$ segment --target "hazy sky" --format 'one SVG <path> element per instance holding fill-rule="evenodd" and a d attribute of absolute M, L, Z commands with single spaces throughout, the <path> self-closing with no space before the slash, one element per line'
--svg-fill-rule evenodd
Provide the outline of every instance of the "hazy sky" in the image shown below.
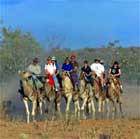
<path fill-rule="evenodd" d="M 52 36 L 60 36 L 58 37 L 61 41 L 65 37 L 64 47 L 68 47 L 77 48 L 89 46 L 92 47 L 98 47 L 102 45 L 106 44 L 110 41 L 115 40 L 120 40 L 122 45 L 128 46 L 135 45 L 140 45 L 140 0 L 0 0 L 0 18 L 3 19 L 5 25 L 10 26 L 13 28 L 19 27 L 24 31 L 32 32 L 32 33 L 38 40 L 44 44 L 46 43 L 46 40 Z"/>

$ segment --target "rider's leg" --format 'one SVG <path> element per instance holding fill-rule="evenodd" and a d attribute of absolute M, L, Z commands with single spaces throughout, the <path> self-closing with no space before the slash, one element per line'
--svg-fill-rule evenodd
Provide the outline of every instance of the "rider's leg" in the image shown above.
<path fill-rule="evenodd" d="M 56 75 L 54 73 L 53 78 L 55 85 L 56 91 L 58 91 L 59 85 Z"/>
<path fill-rule="evenodd" d="M 60 74 L 57 74 L 56 76 L 60 85 L 60 88 L 62 88 L 62 80 L 60 76 Z"/>
<path fill-rule="evenodd" d="M 72 81 L 73 91 L 75 91 L 75 85 L 72 73 L 70 75 L 71 83 Z"/>

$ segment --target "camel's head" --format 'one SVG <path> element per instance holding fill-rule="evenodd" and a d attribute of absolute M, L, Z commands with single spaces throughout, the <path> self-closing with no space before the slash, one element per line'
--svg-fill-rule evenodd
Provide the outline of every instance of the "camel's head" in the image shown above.
<path fill-rule="evenodd" d="M 118 83 L 117 79 L 114 75 L 110 74 L 108 78 L 108 80 L 111 84 L 112 81 L 115 85 L 116 84 Z"/>
<path fill-rule="evenodd" d="M 94 79 L 95 77 L 96 79 L 97 75 L 93 70 L 91 74 Z"/>
<path fill-rule="evenodd" d="M 31 75 L 29 72 L 25 71 L 18 71 L 18 73 L 21 79 L 28 79 Z"/>
<path fill-rule="evenodd" d="M 80 79 L 83 80 L 85 79 L 85 73 L 81 71 L 80 74 Z"/>
<path fill-rule="evenodd" d="M 69 77 L 70 77 L 70 73 L 68 71 L 64 71 L 62 75 L 62 78 Z"/>

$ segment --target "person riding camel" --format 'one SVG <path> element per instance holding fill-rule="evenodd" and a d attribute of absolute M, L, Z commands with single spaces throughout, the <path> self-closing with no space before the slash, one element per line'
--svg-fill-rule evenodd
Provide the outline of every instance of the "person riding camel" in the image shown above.
<path fill-rule="evenodd" d="M 71 80 L 73 87 L 73 91 L 74 89 L 74 87 L 72 79 L 73 66 L 70 61 L 69 58 L 70 57 L 66 57 L 65 61 L 62 65 L 62 69 L 63 73 L 64 71 L 68 72 L 70 80 Z"/>
<path fill-rule="evenodd" d="M 86 60 L 85 59 L 83 67 L 81 69 L 82 73 L 83 71 L 85 75 L 85 79 L 87 83 L 91 83 L 92 86 L 93 84 L 93 79 L 91 75 L 91 71 L 92 73 L 90 66 L 88 65 L 88 61 Z"/>
<path fill-rule="evenodd" d="M 105 72 L 104 70 L 103 74 L 104 86 L 106 85 L 105 80 Z M 105 70 L 104 65 L 104 61 L 102 60 L 100 60 L 100 63 L 103 67 Z"/>
<path fill-rule="evenodd" d="M 101 81 L 101 85 L 103 86 L 101 86 L 103 91 L 104 87 L 104 78 L 103 78 L 105 70 L 103 65 L 101 64 L 100 63 L 100 59 L 97 58 L 93 61 L 96 61 L 90 66 L 91 68 L 91 70 L 95 72 L 97 76 L 98 77 L 99 77 Z"/>
<path fill-rule="evenodd" d="M 73 53 L 70 57 L 70 63 L 72 64 L 73 68 L 72 72 L 71 73 L 71 79 L 73 87 L 73 91 L 75 91 L 75 87 L 77 86 L 79 91 L 80 84 L 79 75 L 78 71 L 79 67 L 78 63 L 76 59 L 76 55 L 74 54 Z"/>
<path fill-rule="evenodd" d="M 55 63 L 56 69 L 56 73 L 55 73 L 60 86 L 60 89 L 62 89 L 62 79 L 60 75 L 59 66 L 59 65 L 57 61 L 55 56 L 53 56 L 52 59 L 53 66 Z"/>
<path fill-rule="evenodd" d="M 53 86 L 54 84 L 56 92 L 58 92 L 59 86 L 59 85 L 55 72 L 56 74 L 56 66 L 57 65 L 53 64 L 52 59 L 50 56 L 47 58 L 47 63 L 45 65 L 45 73 L 49 79 L 48 83 Z"/>
<path fill-rule="evenodd" d="M 43 87 L 43 85 L 40 80 L 41 68 L 41 66 L 39 64 L 39 60 L 37 57 L 33 59 L 33 63 L 28 66 L 27 69 L 28 72 L 31 73 L 31 77 L 33 82 L 33 86 L 34 85 L 36 89 L 39 89 Z"/>
<path fill-rule="evenodd" d="M 70 73 L 71 71 L 72 73 L 73 67 L 73 66 L 70 62 L 69 57 L 66 57 L 65 61 L 62 66 L 62 71 L 66 71 Z"/>
<path fill-rule="evenodd" d="M 79 67 L 78 62 L 76 60 L 76 55 L 74 54 L 73 53 L 70 57 L 71 61 L 70 59 L 70 62 L 74 68 L 75 66 L 78 67 Z"/>
<path fill-rule="evenodd" d="M 118 61 L 114 61 L 113 65 L 111 66 L 108 73 L 111 74 L 117 78 L 120 86 L 121 88 L 122 91 L 122 86 L 120 80 L 119 79 L 122 73 L 122 72 L 119 65 Z"/>

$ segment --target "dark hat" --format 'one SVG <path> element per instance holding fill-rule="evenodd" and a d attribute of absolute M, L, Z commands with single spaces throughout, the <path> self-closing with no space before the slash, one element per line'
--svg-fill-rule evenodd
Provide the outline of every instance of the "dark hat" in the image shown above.
<path fill-rule="evenodd" d="M 97 58 L 93 60 L 96 62 L 100 62 L 100 58 Z"/>
<path fill-rule="evenodd" d="M 114 61 L 114 64 L 112 65 L 119 65 L 118 61 Z"/>
<path fill-rule="evenodd" d="M 67 58 L 66 56 L 65 62 L 68 61 L 70 61 L 68 56 Z"/>
<path fill-rule="evenodd" d="M 88 61 L 86 60 L 84 60 L 84 64 L 88 64 Z"/>
<path fill-rule="evenodd" d="M 76 58 L 76 55 L 74 54 L 72 54 L 70 58 Z"/>
<path fill-rule="evenodd" d="M 50 55 L 47 59 L 47 61 L 50 60 L 51 60 L 51 59 Z"/>
<path fill-rule="evenodd" d="M 33 60 L 34 63 L 38 63 L 39 61 L 39 60 L 36 56 Z"/>

